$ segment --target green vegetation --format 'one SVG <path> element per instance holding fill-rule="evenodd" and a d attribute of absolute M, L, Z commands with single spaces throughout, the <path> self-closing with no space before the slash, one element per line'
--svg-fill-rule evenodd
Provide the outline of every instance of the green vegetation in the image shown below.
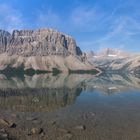
<path fill-rule="evenodd" d="M 53 72 L 52 70 L 53 76 L 60 74 L 62 71 L 58 70 L 60 69 L 54 68 L 53 67 Z"/>
<path fill-rule="evenodd" d="M 6 69 L 2 70 L 0 70 L 0 73 L 6 75 L 7 77 L 11 77 L 16 76 L 23 77 L 24 79 L 24 74 L 31 76 L 33 76 L 35 74 L 43 74 L 52 73 L 53 75 L 54 76 L 55 76 L 63 72 L 59 70 L 60 69 L 54 68 L 53 67 L 52 71 L 38 70 L 30 69 L 24 70 L 24 69 L 23 67 L 15 68 L 7 67 Z M 69 70 L 69 74 L 75 74 L 73 73 L 78 74 L 92 74 L 94 75 L 98 73 L 99 72 L 95 69 L 91 70 Z"/>
<path fill-rule="evenodd" d="M 16 68 L 7 67 L 6 69 L 2 70 L 0 70 L 0 73 L 5 75 L 8 77 L 6 78 L 11 77 L 12 77 L 16 76 L 22 78 L 24 78 L 24 71 L 22 67 Z"/>
<path fill-rule="evenodd" d="M 51 73 L 51 71 L 40 70 L 28 69 L 24 71 L 24 74 L 32 76 L 35 74 L 42 74 Z"/>
<path fill-rule="evenodd" d="M 69 70 L 70 75 L 71 74 L 73 73 L 80 74 L 91 74 L 96 75 L 94 74 L 100 73 L 95 69 L 91 69 L 93 70 Z"/>
<path fill-rule="evenodd" d="M 23 67 L 15 68 L 7 67 L 6 69 L 2 70 L 0 70 L 0 73 L 6 75 L 7 77 L 11 77 L 15 76 L 24 77 L 24 74 L 31 76 L 33 76 L 35 74 L 41 74 L 52 73 L 53 75 L 54 76 L 61 73 L 61 71 L 56 68 L 52 68 L 54 69 L 52 71 L 38 70 L 30 69 L 24 70 L 24 68 Z"/>

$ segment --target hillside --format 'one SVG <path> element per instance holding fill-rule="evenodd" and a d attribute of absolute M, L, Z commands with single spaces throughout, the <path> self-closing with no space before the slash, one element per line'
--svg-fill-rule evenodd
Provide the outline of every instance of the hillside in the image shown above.
<path fill-rule="evenodd" d="M 28 70 L 36 71 L 45 72 L 43 71 L 50 72 L 51 72 L 55 70 L 63 72 L 67 72 L 71 70 L 74 71 L 82 70 L 83 71 L 91 70 L 95 69 L 86 59 L 83 55 L 82 51 L 80 49 L 77 45 L 75 40 L 72 37 L 51 29 L 39 29 L 37 30 L 15 30 L 10 34 L 9 32 L 2 30 L 0 30 L 0 70 L 3 74 L 4 73 L 8 71 L 30 71 Z M 98 71 L 98 69 L 95 70 Z"/>

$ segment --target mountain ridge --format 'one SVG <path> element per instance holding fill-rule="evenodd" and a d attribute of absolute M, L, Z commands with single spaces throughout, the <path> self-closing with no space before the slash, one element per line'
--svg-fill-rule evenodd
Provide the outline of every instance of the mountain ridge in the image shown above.
<path fill-rule="evenodd" d="M 98 53 L 98 54 L 91 52 L 93 53 L 87 53 L 87 58 L 89 62 L 93 65 L 97 67 L 106 73 L 125 73 L 140 74 L 140 55 L 138 53 L 134 53 L 126 52 L 121 50 L 115 49 L 116 50 L 110 49 L 103 49 L 105 50 L 109 50 L 102 53 Z"/>
<path fill-rule="evenodd" d="M 14 31 L 10 34 L 9 32 L 2 30 L 0 30 L 0 46 L 1 50 L 0 51 L 1 53 L 5 53 L 5 52 L 11 55 L 15 54 L 20 55 L 29 56 L 33 56 L 38 55 L 45 56 L 50 54 L 61 53 L 64 55 L 72 54 L 75 55 L 82 55 L 82 51 L 80 49 L 76 44 L 76 41 L 70 36 L 64 34 L 55 30 L 51 29 L 40 29 L 36 30 L 12 30 Z"/>
<path fill-rule="evenodd" d="M 17 69 L 19 68 L 24 70 L 24 71 L 28 70 L 41 71 L 47 71 L 52 72 L 54 68 L 62 72 L 69 72 L 70 70 L 75 71 L 81 70 L 85 71 L 96 70 L 96 72 L 100 72 L 101 71 L 97 69 L 86 60 L 86 58 L 81 50 L 77 45 L 75 40 L 70 36 L 64 34 L 55 30 L 45 28 L 47 29 L 27 30 L 15 30 L 10 34 L 9 32 L 2 30 L 0 30 L 0 71 L 4 71 L 8 69 Z"/>

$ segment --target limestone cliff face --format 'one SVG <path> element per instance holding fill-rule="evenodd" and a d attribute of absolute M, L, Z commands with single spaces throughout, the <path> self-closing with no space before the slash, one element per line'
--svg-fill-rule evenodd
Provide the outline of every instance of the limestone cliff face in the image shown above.
<path fill-rule="evenodd" d="M 17 68 L 21 67 L 25 70 L 29 69 L 40 70 L 52 71 L 53 68 L 56 68 L 62 71 L 75 70 L 90 70 L 95 68 L 92 65 L 86 61 L 82 54 L 82 52 L 78 46 L 77 48 L 76 42 L 73 38 L 67 35 L 65 35 L 57 31 L 50 29 L 41 29 L 37 30 L 14 30 L 12 34 L 6 31 L 0 30 L 0 70 L 3 70 L 10 67 L 11 68 Z"/>
<path fill-rule="evenodd" d="M 72 54 L 73 55 L 81 55 L 82 53 L 77 46 L 75 40 L 71 37 L 63 34 L 54 30 L 50 29 L 41 29 L 37 30 L 23 30 L 17 31 L 19 30 L 14 30 L 12 34 L 9 33 L 5 31 L 0 30 L 0 52 L 3 53 L 5 52 L 9 54 L 9 55 L 13 55 L 32 56 L 41 56 L 56 55 L 56 54 L 60 55 L 64 55 L 64 56 Z"/>
<path fill-rule="evenodd" d="M 11 34 L 10 33 L 6 31 L 0 30 L 0 52 L 5 52 L 7 47 L 9 44 L 11 38 Z"/>

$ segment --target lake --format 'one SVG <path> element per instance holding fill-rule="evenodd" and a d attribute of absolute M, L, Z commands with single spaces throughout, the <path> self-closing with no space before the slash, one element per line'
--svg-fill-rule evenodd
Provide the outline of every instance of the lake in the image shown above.
<path fill-rule="evenodd" d="M 139 76 L 130 75 L 106 74 L 97 76 L 86 74 L 74 74 L 66 75 L 62 74 L 54 76 L 50 74 L 46 74 L 29 76 L 25 75 L 20 77 L 1 75 L 0 76 L 0 140 L 63 140 L 140 140 L 140 80 Z"/>

